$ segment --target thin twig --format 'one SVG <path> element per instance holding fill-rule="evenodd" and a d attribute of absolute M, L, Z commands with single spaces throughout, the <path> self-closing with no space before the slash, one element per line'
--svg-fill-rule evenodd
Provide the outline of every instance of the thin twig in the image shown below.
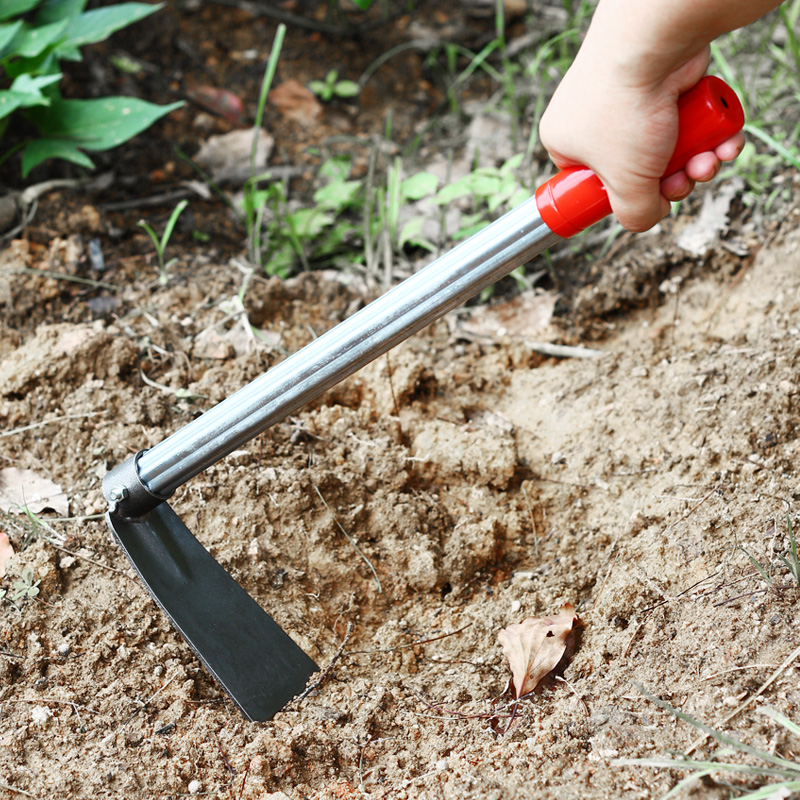
<path fill-rule="evenodd" d="M 457 634 L 470 627 L 473 623 L 470 622 L 457 630 L 434 637 L 389 648 L 382 648 L 370 650 L 349 651 L 347 655 L 366 654 L 388 653 L 410 648 L 444 639 Z"/>
<path fill-rule="evenodd" d="M 790 655 L 777 669 L 772 675 L 761 687 L 756 693 L 752 695 L 721 721 L 717 727 L 719 729 L 728 723 L 742 711 L 751 704 L 772 685 L 783 672 L 796 660 L 800 657 L 800 646 L 790 654 Z M 709 734 L 704 734 L 695 741 L 685 753 L 686 757 L 690 755 L 708 739 Z"/>
<path fill-rule="evenodd" d="M 52 547 L 73 557 L 118 574 L 119 574 L 137 583 L 128 572 L 113 567 L 92 559 L 77 552 L 70 550 L 59 545 L 51 544 Z"/>
<path fill-rule="evenodd" d="M 571 358 L 588 359 L 599 358 L 607 353 L 602 350 L 593 349 L 580 346 L 574 346 L 560 345 L 546 342 L 526 341 L 525 344 L 528 348 L 543 355 L 559 358 Z"/>
<path fill-rule="evenodd" d="M 2 272 L 21 274 L 32 276 L 43 277 L 91 286 L 95 288 L 102 288 L 114 292 L 120 291 L 120 287 L 108 283 L 52 271 L 23 267 L 9 267 Z"/>
<path fill-rule="evenodd" d="M 140 703 L 140 707 L 134 710 L 134 711 L 123 724 L 122 727 L 126 727 L 131 720 L 142 710 L 148 706 L 152 701 L 157 696 L 173 682 L 177 678 L 179 673 L 175 672 L 172 677 L 168 680 L 152 695 L 146 701 L 135 701 Z"/>
<path fill-rule="evenodd" d="M 69 705 L 77 710 L 79 708 L 94 714 L 100 714 L 101 712 L 82 705 L 76 704 L 74 701 L 64 700 L 53 698 L 42 697 L 38 698 L 11 698 L 0 700 L 0 703 L 18 703 L 41 704 L 46 704 L 50 703 L 54 704 Z"/>
<path fill-rule="evenodd" d="M 299 703 L 304 699 L 312 692 L 319 688 L 327 679 L 331 673 L 335 665 L 341 657 L 354 629 L 353 622 L 348 622 L 347 628 L 343 639 L 339 647 L 329 663 L 322 672 L 319 678 L 311 684 L 300 694 L 294 698 L 293 702 Z"/>
<path fill-rule="evenodd" d="M 347 532 L 343 527 L 316 485 L 312 484 L 317 494 L 325 507 L 331 514 L 335 523 L 341 532 L 350 543 L 371 571 L 377 583 L 379 591 L 382 593 L 382 585 L 375 569 L 372 564 L 363 552 L 357 543 Z"/>
<path fill-rule="evenodd" d="M 537 558 L 539 557 L 539 540 L 536 522 L 533 511 L 527 491 L 523 482 L 521 488 L 528 510 L 530 518 L 534 540 L 534 553 Z"/>
<path fill-rule="evenodd" d="M 4 789 L 13 793 L 21 795 L 26 797 L 33 798 L 36 800 L 36 796 L 26 791 L 10 785 L 0 781 L 0 788 Z"/>
<path fill-rule="evenodd" d="M 94 416 L 106 414 L 106 411 L 99 411 L 66 415 L 45 420 L 24 426 L 0 433 L 0 438 L 4 438 L 24 432 L 36 429 L 54 423 L 69 420 L 85 418 L 89 418 Z"/>
<path fill-rule="evenodd" d="M 705 503 L 719 488 L 719 484 L 713 488 L 692 508 L 688 511 L 678 520 L 665 528 L 664 533 L 665 533 L 683 522 Z"/>
<path fill-rule="evenodd" d="M 752 669 L 777 669 L 776 665 L 772 664 L 753 664 L 732 668 L 727 670 L 712 674 L 700 679 L 702 683 L 734 672 Z"/>
<path fill-rule="evenodd" d="M 250 762 L 248 762 L 245 767 L 241 785 L 240 790 L 238 796 L 238 800 L 241 800 L 249 773 L 250 767 Z"/>
<path fill-rule="evenodd" d="M 556 675 L 554 677 L 556 681 L 564 683 L 570 690 L 573 694 L 577 702 L 579 703 L 585 714 L 588 718 L 590 715 L 586 703 L 571 684 L 571 683 L 564 678 L 560 676 Z"/>

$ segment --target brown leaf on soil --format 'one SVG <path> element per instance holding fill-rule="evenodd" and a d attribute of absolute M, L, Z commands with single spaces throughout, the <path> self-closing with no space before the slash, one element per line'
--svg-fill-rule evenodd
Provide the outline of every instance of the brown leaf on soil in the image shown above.
<path fill-rule="evenodd" d="M 0 469 L 0 510 L 11 513 L 24 513 L 25 508 L 34 513 L 38 513 L 48 508 L 63 516 L 68 515 L 68 498 L 61 488 L 57 484 L 29 469 L 21 469 L 14 467 Z"/>
<path fill-rule="evenodd" d="M 529 618 L 520 623 L 511 625 L 499 632 L 498 639 L 508 660 L 512 675 L 515 692 L 518 698 L 534 690 L 539 684 L 559 663 L 566 653 L 571 654 L 575 644 L 575 634 L 581 623 L 571 604 L 565 604 L 557 616 L 540 618 Z"/>
<path fill-rule="evenodd" d="M 317 121 L 322 113 L 322 107 L 312 92 L 297 80 L 291 78 L 278 86 L 269 93 L 269 100 L 284 116 L 297 122 L 304 126 L 308 126 Z"/>

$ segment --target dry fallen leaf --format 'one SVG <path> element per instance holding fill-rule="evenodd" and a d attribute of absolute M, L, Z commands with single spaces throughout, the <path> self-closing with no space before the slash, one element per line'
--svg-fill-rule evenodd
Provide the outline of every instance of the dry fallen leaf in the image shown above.
<path fill-rule="evenodd" d="M 26 508 L 35 514 L 47 508 L 51 509 L 61 516 L 68 516 L 68 499 L 60 486 L 46 478 L 42 477 L 32 470 L 12 467 L 0 470 L 0 509 L 7 512 L 18 513 L 23 513 Z"/>
<path fill-rule="evenodd" d="M 286 117 L 297 122 L 306 127 L 317 121 L 322 113 L 322 107 L 313 93 L 296 79 L 291 78 L 278 86 L 269 93 L 269 102 L 273 105 Z"/>
<path fill-rule="evenodd" d="M 498 639 L 508 660 L 512 675 L 516 697 L 518 698 L 534 690 L 538 685 L 558 664 L 569 648 L 570 653 L 575 643 L 575 633 L 581 624 L 571 604 L 565 604 L 560 613 L 553 617 L 529 618 L 520 623 L 511 625 L 499 632 Z"/>
<path fill-rule="evenodd" d="M 14 555 L 14 551 L 6 533 L 0 531 L 0 577 L 4 577 L 6 573 L 5 567 L 8 560 Z"/>

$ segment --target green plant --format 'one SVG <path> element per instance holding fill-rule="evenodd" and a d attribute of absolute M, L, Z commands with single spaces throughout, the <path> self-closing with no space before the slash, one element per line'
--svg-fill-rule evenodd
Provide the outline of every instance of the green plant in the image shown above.
<path fill-rule="evenodd" d="M 334 157 L 323 162 L 317 171 L 317 179 L 323 184 L 314 191 L 311 204 L 289 203 L 283 184 L 271 184 L 253 195 L 257 225 L 255 240 L 255 263 L 262 264 L 268 274 L 286 278 L 298 262 L 307 270 L 312 262 L 328 264 L 335 263 L 339 255 L 344 252 L 357 234 L 358 226 L 350 214 L 360 207 L 361 182 L 348 179 L 351 159 L 344 157 Z"/>
<path fill-rule="evenodd" d="M 770 559 L 766 565 L 762 565 L 753 555 L 741 546 L 737 547 L 746 555 L 761 578 L 770 588 L 775 588 L 775 567 L 782 563 L 796 583 L 800 586 L 800 556 L 797 541 L 793 529 L 790 517 L 787 513 L 786 519 L 789 542 L 786 554 L 778 553 L 775 557 Z"/>
<path fill-rule="evenodd" d="M 523 159 L 523 154 L 517 154 L 499 167 L 483 167 L 475 169 L 460 179 L 451 183 L 438 192 L 433 201 L 440 205 L 448 205 L 459 198 L 471 198 L 471 213 L 463 215 L 461 226 L 454 236 L 455 240 L 466 238 L 487 225 L 500 210 L 508 210 L 530 197 L 530 193 L 520 182 L 517 176 L 517 171 Z"/>
<path fill-rule="evenodd" d="M 758 23 L 727 35 L 712 43 L 711 52 L 714 68 L 739 94 L 748 113 L 744 129 L 751 138 L 740 157 L 724 171 L 723 176 L 739 175 L 745 179 L 746 187 L 743 199 L 747 205 L 768 211 L 789 189 L 778 177 L 788 166 L 795 170 L 800 169 L 800 151 L 796 143 L 800 134 L 800 118 L 797 85 L 800 78 L 800 42 L 796 33 L 800 10 L 800 0 L 792 0 Z"/>
<path fill-rule="evenodd" d="M 308 85 L 310 90 L 324 102 L 329 102 L 335 98 L 339 98 L 343 99 L 357 96 L 360 91 L 359 83 L 349 80 L 339 80 L 338 75 L 338 70 L 333 69 L 328 72 L 323 80 L 312 80 Z"/>
<path fill-rule="evenodd" d="M 103 151 L 120 145 L 181 104 L 176 102 L 162 107 L 131 97 L 110 97 L 88 100 L 60 98 L 57 85 L 62 76 L 60 61 L 81 61 L 80 47 L 104 40 L 114 32 L 155 12 L 161 7 L 132 1 L 85 11 L 87 0 L 5 0 L 0 9 L 0 141 L 14 114 L 23 116 L 38 128 L 39 136 L 7 150 L 0 157 L 3 161 L 18 150 L 22 149 L 22 173 L 24 177 L 37 165 L 49 158 L 58 158 L 92 169 L 94 164 L 84 151 Z"/>
<path fill-rule="evenodd" d="M 721 773 L 755 779 L 771 779 L 771 783 L 752 789 L 741 787 L 746 794 L 739 795 L 739 800 L 768 800 L 779 797 L 788 798 L 793 792 L 800 791 L 800 762 L 790 760 L 761 749 L 745 744 L 674 708 L 664 701 L 645 692 L 639 688 L 647 698 L 676 718 L 689 723 L 724 746 L 705 761 L 688 758 L 656 759 L 620 759 L 612 761 L 612 765 L 632 765 L 683 770 L 689 770 L 691 774 L 677 783 L 661 800 L 666 800 L 677 795 L 691 783 L 713 774 Z M 789 732 L 800 738 L 800 726 L 773 709 L 763 708 L 761 712 Z M 757 759 L 762 763 L 750 764 L 725 760 L 737 752 Z"/>
<path fill-rule="evenodd" d="M 778 557 L 784 564 L 795 581 L 800 585 L 800 558 L 798 555 L 798 546 L 792 526 L 791 519 L 787 513 L 787 524 L 789 539 L 789 547 L 787 557 L 779 553 Z"/>
<path fill-rule="evenodd" d="M 174 258 L 165 263 L 165 251 L 180 215 L 188 205 L 188 201 L 184 199 L 180 201 L 171 213 L 160 238 L 152 227 L 144 220 L 139 220 L 138 225 L 143 228 L 151 240 L 156 251 L 159 268 L 159 281 L 162 286 L 167 284 L 169 278 L 168 274 L 170 267 L 178 260 Z"/>
<path fill-rule="evenodd" d="M 255 165 L 257 149 L 257 137 L 263 121 L 263 116 L 270 87 L 276 71 L 279 57 L 286 31 L 285 25 L 280 24 L 277 29 L 260 88 L 251 153 L 250 177 L 243 187 L 243 200 L 242 217 L 245 225 L 248 257 L 252 263 L 261 265 L 261 227 L 269 196 L 259 189 L 259 177 L 256 173 Z"/>
<path fill-rule="evenodd" d="M 35 598 L 40 592 L 39 588 L 40 580 L 34 580 L 34 574 L 32 568 L 26 567 L 23 571 L 20 579 L 13 583 L 13 589 L 15 592 L 10 599 L 14 602 L 22 598 Z"/>

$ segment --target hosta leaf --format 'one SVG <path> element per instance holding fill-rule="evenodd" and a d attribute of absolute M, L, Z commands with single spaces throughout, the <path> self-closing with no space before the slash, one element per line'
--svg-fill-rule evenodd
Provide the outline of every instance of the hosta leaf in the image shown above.
<path fill-rule="evenodd" d="M 0 25 L 0 60 L 8 55 L 5 51 L 13 40 L 23 27 L 24 23 L 21 19 L 20 21 Z"/>
<path fill-rule="evenodd" d="M 51 99 L 41 94 L 40 89 L 60 80 L 61 75 L 53 75 L 33 77 L 24 74 L 15 80 L 10 90 L 0 91 L 0 119 L 4 118 L 18 108 L 50 105 Z"/>
<path fill-rule="evenodd" d="M 25 98 L 23 95 L 7 90 L 5 91 L 0 91 L 0 119 L 5 118 L 22 105 Z"/>
<path fill-rule="evenodd" d="M 10 19 L 26 12 L 32 9 L 42 1 L 40 0 L 4 0 L 0 9 L 0 22 Z"/>
<path fill-rule="evenodd" d="M 93 169 L 94 165 L 90 158 L 78 148 L 77 143 L 67 140 L 45 139 L 38 139 L 27 145 L 23 153 L 22 164 L 22 174 L 25 178 L 32 169 L 49 158 L 57 158 L 71 162 L 89 169 Z"/>
<path fill-rule="evenodd" d="M 45 113 L 38 109 L 31 110 L 27 115 L 46 137 L 52 139 L 68 139 L 87 150 L 105 150 L 118 146 L 148 127 L 161 117 L 182 105 L 180 101 L 161 107 L 136 98 L 122 97 L 109 97 L 95 100 L 54 100 Z"/>
<path fill-rule="evenodd" d="M 17 56 L 25 58 L 36 58 L 61 37 L 68 24 L 68 20 L 61 20 L 45 25 L 36 27 L 25 24 L 7 47 L 8 51 L 5 56 Z"/>
<path fill-rule="evenodd" d="M 87 0 L 46 0 L 41 9 L 37 12 L 36 19 L 36 24 L 45 24 L 64 19 L 72 19 L 81 13 L 87 4 Z"/>
<path fill-rule="evenodd" d="M 76 48 L 86 44 L 95 43 L 104 40 L 114 32 L 135 22 L 153 13 L 161 8 L 162 4 L 152 5 L 134 2 L 128 2 L 102 8 L 94 9 L 81 14 L 72 20 L 65 32 L 66 46 L 72 48 Z"/>

